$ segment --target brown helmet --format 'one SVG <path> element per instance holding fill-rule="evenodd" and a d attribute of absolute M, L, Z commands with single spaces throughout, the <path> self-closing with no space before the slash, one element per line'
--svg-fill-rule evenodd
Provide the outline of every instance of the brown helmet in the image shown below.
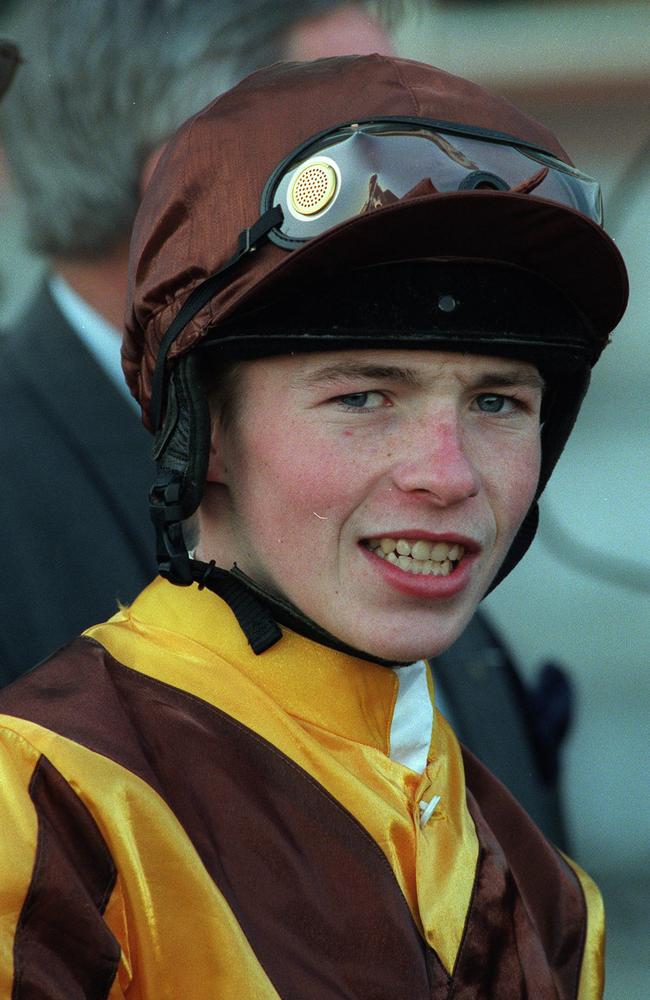
<path fill-rule="evenodd" d="M 206 467 L 210 420 L 200 382 L 199 346 L 221 357 L 248 357 L 327 348 L 409 346 L 503 354 L 531 359 L 552 375 L 543 441 L 541 492 L 570 431 L 595 362 L 625 310 L 628 280 L 620 253 L 603 228 L 598 184 L 575 168 L 553 134 L 504 100 L 465 80 L 409 60 L 376 55 L 277 65 L 251 75 L 187 122 L 170 141 L 146 193 L 134 229 L 123 362 L 127 380 L 155 437 L 159 476 L 151 496 L 162 573 L 185 584 L 206 572 L 185 553 L 180 524 L 200 503 Z M 534 507 L 506 559 L 500 579 L 522 555 L 533 536 L 538 516 Z"/>

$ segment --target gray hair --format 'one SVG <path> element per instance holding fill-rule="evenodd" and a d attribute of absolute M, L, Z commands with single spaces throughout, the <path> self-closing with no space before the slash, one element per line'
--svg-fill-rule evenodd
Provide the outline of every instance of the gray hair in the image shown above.
<path fill-rule="evenodd" d="M 28 0 L 18 4 L 9 27 L 26 61 L 0 113 L 3 145 L 17 186 L 24 199 L 29 246 L 36 252 L 73 260 L 104 255 L 128 239 L 138 205 L 140 173 L 148 155 L 174 132 L 181 122 L 252 70 L 282 57 L 286 34 L 296 22 L 348 4 L 351 0 Z M 393 13 L 398 5 L 389 0 L 379 6 Z"/>

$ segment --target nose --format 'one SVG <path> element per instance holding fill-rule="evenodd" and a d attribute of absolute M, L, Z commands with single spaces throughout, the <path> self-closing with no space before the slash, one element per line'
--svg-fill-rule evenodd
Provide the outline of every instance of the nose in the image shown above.
<path fill-rule="evenodd" d="M 477 495 L 480 489 L 480 480 L 478 471 L 467 452 L 459 420 L 454 414 L 418 421 L 407 436 L 406 442 L 402 441 L 401 456 L 392 469 L 393 483 L 404 493 L 421 493 L 437 506 L 444 507 L 455 505 Z"/>

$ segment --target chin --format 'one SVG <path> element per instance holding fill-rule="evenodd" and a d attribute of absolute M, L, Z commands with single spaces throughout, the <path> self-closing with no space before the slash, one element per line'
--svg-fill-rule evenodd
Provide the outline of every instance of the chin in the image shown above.
<path fill-rule="evenodd" d="M 369 636 L 362 641 L 358 638 L 345 640 L 354 647 L 370 655 L 383 660 L 406 663 L 414 662 L 421 659 L 432 659 L 446 651 L 458 638 L 468 623 L 464 621 L 454 626 L 444 626 L 435 630 L 423 630 L 419 636 L 405 635 L 398 639 L 392 636 L 387 635 L 377 642 L 377 635 Z"/>
<path fill-rule="evenodd" d="M 464 631 L 473 615 L 487 586 L 485 573 L 476 579 L 456 593 L 441 597 L 424 599 L 402 594 L 367 592 L 353 596 L 346 604 L 343 600 L 336 608 L 336 618 L 329 614 L 326 621 L 321 620 L 320 624 L 348 645 L 369 655 L 383 660 L 405 663 L 439 656 L 452 646 Z M 319 616 L 315 613 L 314 619 L 319 622 Z"/>

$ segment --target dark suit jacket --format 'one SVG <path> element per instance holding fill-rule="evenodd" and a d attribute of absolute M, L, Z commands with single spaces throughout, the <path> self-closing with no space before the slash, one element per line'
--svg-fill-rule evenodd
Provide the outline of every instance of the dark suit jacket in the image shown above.
<path fill-rule="evenodd" d="M 485 614 L 479 610 L 453 646 L 430 662 L 437 687 L 441 691 L 455 731 L 464 744 L 504 783 L 537 824 L 558 847 L 568 851 L 569 842 L 560 793 L 561 746 L 571 721 L 573 702 L 571 680 L 556 664 L 546 664 L 540 671 L 535 685 L 524 684 L 503 640 L 490 624 Z"/>
<path fill-rule="evenodd" d="M 43 288 L 14 329 L 0 336 L 0 460 L 3 473 L 3 497 L 0 529 L 2 594 L 0 602 L 0 686 L 19 675 L 90 625 L 104 620 L 116 610 L 118 601 L 129 602 L 155 574 L 154 539 L 147 511 L 147 494 L 153 479 L 150 438 L 134 413 L 67 324 L 47 290 Z M 566 842 L 555 782 L 541 778 L 523 687 L 504 648 L 479 613 L 452 649 L 432 663 L 436 680 L 451 711 L 457 735 L 508 785 L 542 828 L 561 847 Z"/>
<path fill-rule="evenodd" d="M 42 289 L 13 329 L 0 335 L 0 458 L 3 484 L 0 523 L 0 570 L 3 587 L 0 602 L 0 685 L 20 674 L 89 625 L 112 615 L 119 601 L 130 601 L 155 573 L 153 535 L 147 512 L 147 494 L 152 481 L 151 440 L 137 417 L 70 328 L 46 289 Z"/>

